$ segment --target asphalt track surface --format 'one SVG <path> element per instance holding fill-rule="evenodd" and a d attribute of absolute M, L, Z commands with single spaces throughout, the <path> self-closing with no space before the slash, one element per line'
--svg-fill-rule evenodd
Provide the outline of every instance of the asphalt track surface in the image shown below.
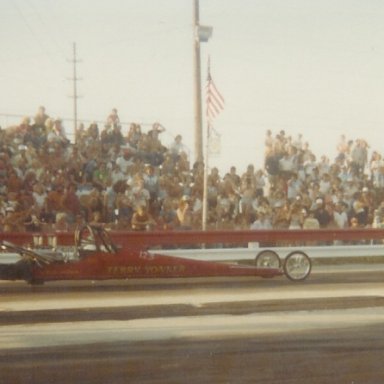
<path fill-rule="evenodd" d="M 340 268 L 336 270 L 314 272 L 306 282 L 293 283 L 283 277 L 268 279 L 235 278 L 92 282 L 57 282 L 31 287 L 21 282 L 0 283 L 0 383 L 365 383 L 384 383 L 384 272 L 382 268 Z"/>

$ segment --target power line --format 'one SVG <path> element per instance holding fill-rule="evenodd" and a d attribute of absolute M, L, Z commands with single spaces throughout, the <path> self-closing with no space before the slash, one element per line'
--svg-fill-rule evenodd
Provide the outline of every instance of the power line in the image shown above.
<path fill-rule="evenodd" d="M 38 21 L 38 25 L 44 29 L 44 31 L 42 31 L 44 36 L 48 37 L 56 48 L 60 53 L 60 54 L 64 56 L 63 53 L 63 48 L 58 42 L 55 37 L 55 34 L 51 33 L 51 31 L 52 27 L 48 26 L 42 15 L 40 11 L 31 0 L 24 0 L 25 3 L 28 4 L 30 8 L 35 15 Z M 47 18 L 50 19 L 50 17 Z M 56 27 L 56 22 L 55 25 Z"/>
<path fill-rule="evenodd" d="M 36 30 L 36 22 L 34 25 L 31 21 L 22 10 L 20 6 L 18 5 L 16 1 L 13 1 L 12 4 L 16 10 L 30 35 L 36 42 L 38 45 L 40 49 L 41 53 L 48 57 L 48 58 L 52 64 L 56 66 L 56 64 L 52 56 L 49 52 L 44 46 L 43 43 Z M 40 17 L 37 13 L 34 7 L 32 6 L 33 11 L 40 21 Z M 44 36 L 50 36 L 52 39 L 52 34 L 48 32 L 49 33 L 44 33 Z M 37 25 L 41 25 L 41 22 L 40 24 Z"/>

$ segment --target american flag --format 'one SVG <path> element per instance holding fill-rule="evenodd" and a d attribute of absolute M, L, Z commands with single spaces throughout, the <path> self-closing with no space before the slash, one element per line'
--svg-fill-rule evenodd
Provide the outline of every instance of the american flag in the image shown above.
<path fill-rule="evenodd" d="M 206 88 L 206 109 L 207 107 L 206 114 L 209 126 L 211 126 L 213 120 L 224 108 L 224 99 L 216 87 L 212 79 L 210 71 L 210 60 L 208 60 L 208 72 Z"/>

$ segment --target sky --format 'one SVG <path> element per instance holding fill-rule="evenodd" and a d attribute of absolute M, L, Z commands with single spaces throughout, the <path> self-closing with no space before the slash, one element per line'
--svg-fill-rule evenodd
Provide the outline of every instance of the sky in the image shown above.
<path fill-rule="evenodd" d="M 214 122 L 215 131 L 220 134 L 220 153 L 209 156 L 209 166 L 218 166 L 223 174 L 234 164 L 241 173 L 249 163 L 260 169 L 263 164 L 264 139 L 267 128 L 276 134 L 281 130 L 294 137 L 301 133 L 317 156 L 326 155 L 333 160 L 340 135 L 345 134 L 348 139 L 366 138 L 372 149 L 383 153 L 384 97 L 384 1 L 378 0 L 200 0 L 200 24 L 214 27 L 210 41 L 201 44 L 202 90 L 206 79 L 208 55 L 211 63 L 211 74 L 225 101 L 224 109 Z M 194 161 L 193 0 L 192 0 L 0 0 L 0 125 L 4 127 L 20 120 L 22 115 L 33 116 L 41 104 L 50 116 L 63 118 L 69 136 L 73 131 L 73 51 L 76 42 L 77 60 L 78 119 L 87 125 L 94 120 L 104 122 L 112 108 L 117 108 L 126 133 L 130 122 L 142 123 L 143 132 L 149 130 L 152 123 L 159 122 L 167 129 L 162 135 L 163 144 L 168 144 L 180 133 Z"/>

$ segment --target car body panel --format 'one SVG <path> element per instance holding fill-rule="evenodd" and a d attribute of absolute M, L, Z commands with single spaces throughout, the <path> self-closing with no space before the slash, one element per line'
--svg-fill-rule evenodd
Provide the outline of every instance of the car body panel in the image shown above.
<path fill-rule="evenodd" d="M 0 278 L 9 280 L 22 279 L 31 282 L 39 282 L 59 280 L 94 280 L 144 278 L 162 278 L 240 276 L 256 276 L 268 278 L 285 274 L 282 268 L 259 267 L 234 263 L 196 260 L 163 254 L 159 254 L 154 251 L 136 248 L 119 247 L 112 241 L 107 232 L 102 227 L 86 225 L 75 232 L 75 244 L 71 247 L 50 249 L 42 248 L 29 249 L 9 243 L 3 241 L 3 248 L 16 252 L 20 255 L 20 262 L 0 266 Z"/>

